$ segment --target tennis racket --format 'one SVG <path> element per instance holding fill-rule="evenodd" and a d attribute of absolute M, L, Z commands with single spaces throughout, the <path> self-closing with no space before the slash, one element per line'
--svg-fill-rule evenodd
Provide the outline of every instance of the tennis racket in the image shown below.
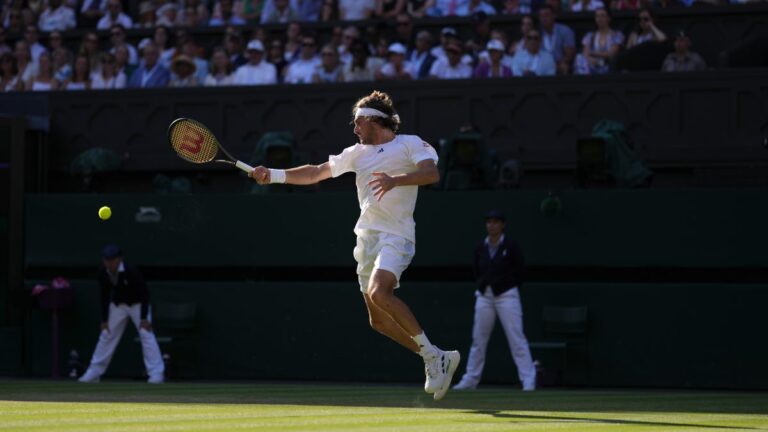
<path fill-rule="evenodd" d="M 215 136 L 206 126 L 199 122 L 188 118 L 180 118 L 173 121 L 168 128 L 168 138 L 172 148 L 183 159 L 190 162 L 199 164 L 211 162 L 219 162 L 233 165 L 249 174 L 254 168 L 243 162 L 232 157 L 220 143 Z M 216 159 L 219 150 L 225 155 L 226 159 Z"/>

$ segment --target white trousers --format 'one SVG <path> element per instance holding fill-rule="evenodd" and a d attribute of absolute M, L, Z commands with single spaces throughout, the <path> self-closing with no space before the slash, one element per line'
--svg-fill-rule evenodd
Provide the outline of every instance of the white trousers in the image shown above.
<path fill-rule="evenodd" d="M 141 314 L 141 304 L 128 305 L 124 304 L 116 305 L 110 302 L 108 322 L 109 331 L 102 330 L 87 372 L 89 375 L 102 376 L 108 367 L 117 346 L 124 332 L 130 318 L 139 333 L 141 342 L 144 362 L 147 373 L 150 377 L 162 377 L 164 373 L 164 365 L 158 343 L 153 332 L 140 328 Z M 151 323 L 151 309 L 147 318 Z"/>
<path fill-rule="evenodd" d="M 494 298 L 493 293 L 488 288 L 484 293 L 476 292 L 475 314 L 472 335 L 473 340 L 468 358 L 466 373 L 461 380 L 474 386 L 480 382 L 486 358 L 486 351 L 489 339 L 492 333 L 497 315 L 506 334 L 512 356 L 518 370 L 518 375 L 524 389 L 535 389 L 536 377 L 536 370 L 530 352 L 528 342 L 523 332 L 522 309 L 518 288 L 513 288 Z"/>

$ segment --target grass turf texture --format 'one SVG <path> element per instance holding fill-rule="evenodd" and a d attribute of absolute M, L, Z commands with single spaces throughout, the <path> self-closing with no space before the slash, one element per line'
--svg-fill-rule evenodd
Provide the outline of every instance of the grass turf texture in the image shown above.
<path fill-rule="evenodd" d="M 768 393 L 722 392 L 549 390 L 526 393 L 511 388 L 491 388 L 468 392 L 450 391 L 443 401 L 435 402 L 416 385 L 408 386 L 271 383 L 169 383 L 158 386 L 135 382 L 106 382 L 90 385 L 68 382 L 0 380 L 0 431 L 309 431 L 623 431 L 768 430 Z"/>

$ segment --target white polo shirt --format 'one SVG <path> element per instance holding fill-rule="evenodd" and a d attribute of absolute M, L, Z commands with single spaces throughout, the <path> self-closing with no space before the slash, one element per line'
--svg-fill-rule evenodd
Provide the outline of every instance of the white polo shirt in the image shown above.
<path fill-rule="evenodd" d="M 377 201 L 372 187 L 367 184 L 374 178 L 372 172 L 383 172 L 390 176 L 410 173 L 416 171 L 418 163 L 428 159 L 438 162 L 438 156 L 434 148 L 416 135 L 396 135 L 395 140 L 379 145 L 356 144 L 345 149 L 341 154 L 328 157 L 332 176 L 337 177 L 347 172 L 355 172 L 358 197 L 361 213 L 354 230 L 359 236 L 361 230 L 370 229 L 398 235 L 415 243 L 415 224 L 413 217 L 419 186 L 398 186 L 386 192 L 381 201 Z"/>
<path fill-rule="evenodd" d="M 235 72 L 233 80 L 233 84 L 238 85 L 254 85 L 275 84 L 277 81 L 277 71 L 275 66 L 263 60 L 257 65 L 253 65 L 249 63 L 240 66 Z"/>

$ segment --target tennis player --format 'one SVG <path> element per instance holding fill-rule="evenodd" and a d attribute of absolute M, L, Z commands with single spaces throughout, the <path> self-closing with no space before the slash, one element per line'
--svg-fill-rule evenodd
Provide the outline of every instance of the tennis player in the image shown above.
<path fill-rule="evenodd" d="M 358 196 L 361 213 L 354 230 L 357 236 L 357 244 L 353 253 L 358 264 L 357 271 L 360 286 L 369 314 L 370 324 L 374 329 L 421 356 L 424 360 L 426 377 L 425 392 L 434 394 L 434 400 L 441 400 L 449 388 L 452 377 L 460 361 L 459 351 L 443 351 L 431 344 L 409 307 L 393 293 L 399 286 L 400 276 L 410 263 L 415 253 L 415 224 L 413 216 L 419 186 L 435 183 L 440 179 L 436 164 L 438 157 L 433 147 L 417 136 L 397 134 L 400 123 L 391 99 L 386 93 L 375 91 L 356 102 L 353 108 L 354 130 L 360 142 L 343 150 L 341 154 L 330 156 L 328 161 L 319 165 L 306 165 L 286 170 L 269 169 L 259 165 L 249 175 L 260 184 L 285 183 L 296 185 L 309 185 L 350 172 L 355 172 Z"/>

